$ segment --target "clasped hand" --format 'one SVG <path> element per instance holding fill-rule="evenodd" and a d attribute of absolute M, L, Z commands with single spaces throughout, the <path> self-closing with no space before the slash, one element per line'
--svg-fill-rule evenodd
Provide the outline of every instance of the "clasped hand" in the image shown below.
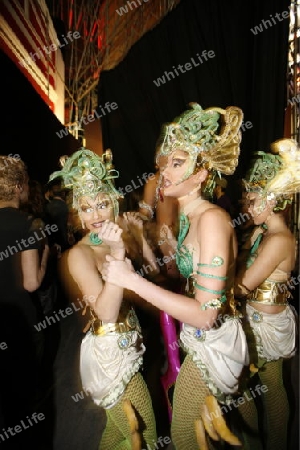
<path fill-rule="evenodd" d="M 107 262 L 103 263 L 101 270 L 101 274 L 104 281 L 122 287 L 126 289 L 130 289 L 130 280 L 132 280 L 132 274 L 136 274 L 130 260 L 127 258 L 125 258 L 125 261 L 116 260 L 113 256 L 107 254 L 106 259 Z"/>
<path fill-rule="evenodd" d="M 103 241 L 103 243 L 109 246 L 110 246 L 111 250 L 125 250 L 124 243 L 121 236 L 123 231 L 119 226 L 119 225 L 114 222 L 107 220 L 102 225 L 101 229 L 98 234 L 99 238 Z"/>

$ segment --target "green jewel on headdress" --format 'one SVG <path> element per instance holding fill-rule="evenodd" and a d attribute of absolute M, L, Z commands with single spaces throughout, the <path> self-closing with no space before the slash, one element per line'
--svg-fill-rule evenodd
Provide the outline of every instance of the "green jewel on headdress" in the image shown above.
<path fill-rule="evenodd" d="M 292 195 L 300 191 L 300 148 L 296 141 L 292 139 L 280 139 L 271 144 L 271 151 L 274 153 L 256 152 L 255 157 L 244 181 L 245 187 L 248 192 L 258 192 L 262 198 L 269 200 L 274 198 L 278 202 L 275 209 L 284 209 L 288 203 L 292 202 Z"/>
<path fill-rule="evenodd" d="M 156 162 L 157 164 L 160 157 L 168 155 L 176 150 L 182 150 L 188 153 L 191 159 L 191 163 L 184 179 L 186 179 L 192 174 L 196 164 L 199 153 L 214 144 L 217 138 L 216 132 L 219 127 L 219 112 L 211 110 L 205 112 L 199 104 L 191 103 L 192 108 L 175 118 L 173 122 L 168 124 L 164 124 L 159 138 L 157 143 Z"/>
<path fill-rule="evenodd" d="M 238 107 L 232 106 L 225 109 L 214 107 L 203 110 L 199 104 L 195 103 L 189 103 L 190 109 L 184 112 L 171 123 L 163 125 L 161 133 L 157 143 L 156 152 L 156 163 L 158 166 L 160 157 L 169 155 L 176 150 L 181 150 L 187 152 L 190 158 L 190 163 L 187 171 L 182 178 L 177 184 L 187 179 L 195 170 L 197 166 L 205 167 L 207 170 L 215 172 L 220 178 L 222 173 L 228 175 L 233 174 L 237 166 L 240 149 L 241 134 L 240 127 L 242 123 L 243 115 L 242 111 Z"/>
<path fill-rule="evenodd" d="M 262 193 L 264 189 L 273 178 L 274 178 L 282 164 L 280 156 L 270 153 L 266 153 L 262 151 L 254 152 L 254 157 L 251 162 L 251 166 L 249 170 L 246 175 L 246 179 L 244 181 L 245 187 L 248 192 L 258 192 Z"/>
<path fill-rule="evenodd" d="M 119 172 L 112 168 L 112 155 L 110 150 L 106 150 L 101 157 L 88 149 L 82 148 L 69 157 L 64 159 L 63 166 L 60 171 L 56 171 L 50 175 L 49 182 L 58 177 L 62 178 L 64 186 L 73 190 L 73 204 L 74 208 L 79 209 L 78 201 L 80 197 L 86 196 L 94 198 L 100 193 L 108 194 L 113 204 L 115 218 L 119 213 L 118 200 L 122 196 L 118 190 L 114 187 L 114 179 L 118 178 Z"/>

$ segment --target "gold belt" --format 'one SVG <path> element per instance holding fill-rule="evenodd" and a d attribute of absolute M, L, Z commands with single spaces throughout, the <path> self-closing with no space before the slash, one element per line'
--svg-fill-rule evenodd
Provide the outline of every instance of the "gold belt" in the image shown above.
<path fill-rule="evenodd" d="M 102 336 L 106 335 L 110 333 L 119 333 L 119 334 L 127 332 L 132 331 L 138 328 L 138 324 L 136 316 L 134 311 L 131 308 L 124 322 L 108 323 L 102 321 L 98 319 L 93 320 L 91 324 L 91 331 L 94 335 Z"/>
<path fill-rule="evenodd" d="M 288 305 L 288 299 L 292 296 L 288 288 L 288 281 L 283 282 L 279 282 L 267 280 L 260 285 L 247 295 L 247 301 L 258 302 L 263 304 L 272 305 Z"/>

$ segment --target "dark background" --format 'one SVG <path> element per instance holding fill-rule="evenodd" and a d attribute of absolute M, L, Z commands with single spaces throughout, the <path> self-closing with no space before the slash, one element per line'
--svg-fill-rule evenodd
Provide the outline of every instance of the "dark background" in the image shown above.
<path fill-rule="evenodd" d="M 112 148 L 116 168 L 120 171 L 119 185 L 123 187 L 144 172 L 153 172 L 155 145 L 162 123 L 170 121 L 188 107 L 188 102 L 197 102 L 204 108 L 215 106 L 226 107 L 234 104 L 243 110 L 245 123 L 250 122 L 253 127 L 243 131 L 239 166 L 234 177 L 239 178 L 246 169 L 251 153 L 258 150 L 268 150 L 270 143 L 283 136 L 286 99 L 289 18 L 277 20 L 275 15 L 289 10 L 289 0 L 181 0 L 180 4 L 164 18 L 160 24 L 141 38 L 131 49 L 127 56 L 115 69 L 102 72 L 99 82 L 98 91 L 99 104 L 103 105 L 107 102 L 116 102 L 119 108 L 102 118 L 103 148 Z M 198 62 L 197 53 L 201 54 L 203 50 L 213 50 L 215 57 L 172 79 L 158 88 L 153 81 L 182 64 L 191 62 L 191 58 Z M 255 35 L 250 29 L 259 26 L 263 29 Z"/>
<path fill-rule="evenodd" d="M 18 154 L 27 165 L 30 178 L 37 180 L 44 184 L 48 181 L 49 175 L 55 170 L 59 169 L 58 163 L 60 155 L 70 154 L 77 150 L 80 146 L 79 142 L 71 135 L 65 136 L 60 139 L 55 133 L 64 128 L 59 120 L 52 112 L 27 79 L 16 66 L 14 62 L 2 51 L 0 51 L 0 68 L 2 92 L 1 135 L 0 154 L 5 155 L 14 154 Z"/>
<path fill-rule="evenodd" d="M 190 102 L 197 102 L 203 107 L 237 105 L 244 111 L 244 122 L 249 122 L 253 128 L 244 128 L 239 166 L 232 179 L 240 177 L 246 170 L 252 151 L 267 150 L 271 142 L 283 136 L 286 103 L 288 39 L 289 19 L 277 20 L 275 15 L 288 10 L 290 0 L 181 0 L 180 4 L 163 19 L 160 24 L 141 38 L 131 49 L 127 56 L 114 70 L 101 72 L 98 89 L 99 104 L 103 106 L 107 102 L 117 102 L 118 108 L 102 118 L 102 130 L 103 148 L 112 148 L 115 167 L 121 172 L 117 187 L 124 187 L 145 172 L 154 172 L 154 159 L 155 145 L 162 123 L 170 121 L 184 110 Z M 61 124 L 16 66 L 5 54 L 0 53 L 3 110 L 1 116 L 1 154 L 19 154 L 28 166 L 31 178 L 46 182 L 50 173 L 58 168 L 58 158 L 64 154 L 70 154 L 81 146 L 72 135 L 59 139 L 55 132 L 61 130 Z M 171 71 L 180 64 L 185 65 L 204 50 L 215 52 L 215 57 L 157 87 L 152 81 Z M 250 30 L 258 25 L 263 30 L 255 35 Z M 262 21 L 270 19 L 264 27 Z"/>

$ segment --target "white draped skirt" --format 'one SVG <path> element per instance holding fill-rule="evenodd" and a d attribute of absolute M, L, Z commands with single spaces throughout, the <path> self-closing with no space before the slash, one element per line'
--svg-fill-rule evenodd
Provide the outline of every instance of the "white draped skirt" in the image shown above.
<path fill-rule="evenodd" d="M 230 317 L 218 328 L 214 328 L 207 331 L 199 330 L 184 323 L 180 336 L 182 343 L 188 354 L 192 356 L 193 360 L 201 372 L 203 378 L 211 392 L 222 401 L 222 394 L 229 397 L 224 402 L 230 401 L 230 396 L 238 391 L 239 385 L 239 379 L 244 366 L 249 364 L 249 358 L 246 337 L 239 319 Z"/>
<path fill-rule="evenodd" d="M 280 358 L 288 358 L 293 357 L 296 351 L 297 313 L 291 305 L 288 305 L 284 311 L 275 314 L 271 314 L 258 311 L 247 302 L 246 311 L 248 320 L 254 335 L 258 356 L 269 361 L 276 360 Z"/>
<path fill-rule="evenodd" d="M 116 404 L 125 390 L 127 385 L 135 373 L 139 371 L 143 361 L 142 355 L 145 351 L 141 335 L 136 331 L 131 331 L 123 334 L 117 333 L 111 333 L 104 336 L 98 336 L 89 331 L 83 339 L 81 344 L 80 359 L 80 373 L 84 391 L 92 397 L 94 403 L 106 409 L 110 408 Z"/>

